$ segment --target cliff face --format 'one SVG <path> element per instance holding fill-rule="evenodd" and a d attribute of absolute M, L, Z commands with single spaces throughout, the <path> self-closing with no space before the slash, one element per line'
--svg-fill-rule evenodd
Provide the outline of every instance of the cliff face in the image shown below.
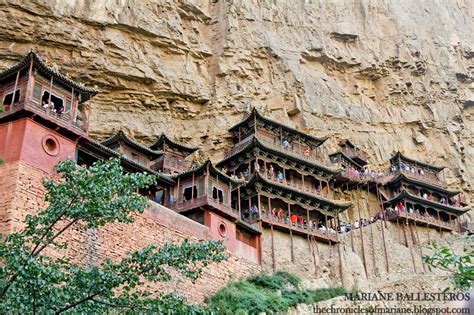
<path fill-rule="evenodd" d="M 101 137 L 118 128 L 127 129 L 138 138 L 150 139 L 162 130 L 180 138 L 204 145 L 204 150 L 225 148 L 226 129 L 239 120 L 247 107 L 254 106 L 287 123 L 304 127 L 316 135 L 347 136 L 372 154 L 372 162 L 379 163 L 387 159 L 394 149 L 403 149 L 409 156 L 450 166 L 451 179 L 468 184 L 474 174 L 472 137 L 473 67 L 472 3 L 468 1 L 424 5 L 405 1 L 373 4 L 356 1 L 330 5 L 325 1 L 303 1 L 299 4 L 268 1 L 190 1 L 162 2 L 124 1 L 101 1 L 12 1 L 0 10 L 3 23 L 1 58 L 5 65 L 32 48 L 56 62 L 60 68 L 88 84 L 97 85 L 102 92 L 94 101 L 91 134 Z"/>
<path fill-rule="evenodd" d="M 78 0 L 20 1 L 8 0 L 1 6 L 0 61 L 3 68 L 31 49 L 57 63 L 60 69 L 89 85 L 95 85 L 102 91 L 93 102 L 91 135 L 101 138 L 121 127 L 139 139 L 149 141 L 161 131 L 203 147 L 214 158 L 220 158 L 220 151 L 230 145 L 227 129 L 242 118 L 244 111 L 252 106 L 283 122 L 303 128 L 316 135 L 333 137 L 325 146 L 328 152 L 334 148 L 336 136 L 347 137 L 370 153 L 372 164 L 380 164 L 387 160 L 394 150 L 402 150 L 410 157 L 450 167 L 446 174 L 449 182 L 470 191 L 474 175 L 473 116 L 473 71 L 474 67 L 473 4 L 470 0 L 422 2 L 402 1 L 336 1 L 204 0 L 146 1 Z"/>

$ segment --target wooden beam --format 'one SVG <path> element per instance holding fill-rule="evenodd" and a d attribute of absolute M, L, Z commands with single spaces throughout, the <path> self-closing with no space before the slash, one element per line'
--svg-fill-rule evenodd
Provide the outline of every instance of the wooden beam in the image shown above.
<path fill-rule="evenodd" d="M 361 219 L 360 206 L 358 206 L 359 225 L 360 234 L 361 240 L 361 245 L 363 262 L 366 278 L 368 278 L 367 265 L 365 253 L 364 243 L 363 234 L 363 229 L 361 225 Z"/>
<path fill-rule="evenodd" d="M 289 221 L 290 240 L 291 244 L 291 261 L 294 262 L 294 254 L 293 237 L 292 229 L 291 212 L 291 207 L 289 202 L 288 201 L 287 205 Z"/>

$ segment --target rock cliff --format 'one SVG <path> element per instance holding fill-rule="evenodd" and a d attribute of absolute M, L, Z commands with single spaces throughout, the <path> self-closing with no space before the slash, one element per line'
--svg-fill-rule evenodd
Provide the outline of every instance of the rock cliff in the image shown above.
<path fill-rule="evenodd" d="M 201 146 L 203 153 L 218 161 L 231 144 L 227 129 L 240 120 L 246 110 L 256 107 L 264 114 L 318 136 L 331 136 L 322 150 L 327 154 L 335 149 L 337 138 L 348 138 L 369 153 L 372 167 L 381 167 L 395 150 L 402 150 L 408 157 L 448 167 L 445 178 L 454 187 L 461 188 L 473 197 L 474 159 L 474 50 L 473 20 L 474 2 L 467 0 L 418 2 L 410 1 L 244 0 L 67 0 L 4 0 L 0 5 L 0 69 L 10 66 L 32 48 L 72 77 L 102 91 L 92 103 L 91 136 L 101 139 L 119 128 L 147 144 L 163 131 L 177 139 Z"/>
<path fill-rule="evenodd" d="M 162 131 L 200 146 L 217 160 L 221 150 L 229 147 L 227 128 L 241 119 L 245 110 L 253 105 L 268 115 L 318 135 L 333 136 L 324 148 L 331 152 L 335 137 L 348 137 L 370 153 L 372 164 L 382 164 L 394 150 L 402 149 L 408 156 L 450 167 L 446 175 L 451 183 L 470 191 L 474 175 L 473 116 L 473 71 L 474 67 L 473 4 L 470 0 L 422 2 L 402 1 L 354 1 L 186 0 L 164 1 L 62 0 L 34 1 L 5 0 L 0 8 L 0 18 L 2 22 L 0 57 L 2 67 L 9 65 L 32 48 L 56 63 L 59 68 L 89 85 L 96 85 L 102 93 L 93 102 L 91 135 L 101 138 L 121 127 L 146 142 Z"/>

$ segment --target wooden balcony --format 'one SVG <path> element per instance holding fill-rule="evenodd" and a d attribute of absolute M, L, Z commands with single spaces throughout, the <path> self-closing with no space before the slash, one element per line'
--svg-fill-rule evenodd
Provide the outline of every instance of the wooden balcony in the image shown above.
<path fill-rule="evenodd" d="M 0 112 L 0 120 L 8 116 L 25 111 L 32 113 L 39 116 L 44 119 L 53 123 L 60 127 L 79 135 L 83 136 L 87 136 L 87 130 L 85 126 L 73 121 L 73 116 L 69 113 L 65 113 L 60 115 L 49 110 L 31 101 L 24 99 L 20 99 L 20 101 L 10 106 L 2 112 Z"/>
<path fill-rule="evenodd" d="M 211 207 L 225 217 L 229 217 L 240 221 L 240 218 L 238 210 L 234 209 L 227 205 L 207 195 L 204 195 L 187 201 L 183 200 L 184 201 L 170 205 L 170 208 L 179 213 L 184 213 L 194 209 L 197 209 L 201 207 Z"/>
<path fill-rule="evenodd" d="M 430 227 L 447 231 L 458 231 L 459 229 L 457 225 L 453 222 L 448 222 L 440 220 L 431 216 L 414 213 L 410 214 L 406 212 L 394 211 L 390 212 L 386 211 L 385 214 L 387 220 L 392 221 L 397 221 L 397 219 L 403 222 L 406 221 L 411 222 L 415 222 L 419 226 L 423 226 Z"/>
<path fill-rule="evenodd" d="M 293 234 L 305 236 L 311 236 L 315 237 L 317 241 L 328 243 L 337 243 L 339 242 L 337 234 L 328 230 L 324 231 L 316 228 L 312 228 L 308 229 L 308 227 L 304 225 L 299 225 L 295 223 L 285 222 L 285 218 L 278 218 L 274 216 L 267 214 L 262 214 L 261 220 L 263 225 L 268 226 L 273 225 L 274 228 L 287 232 L 291 230 Z"/>

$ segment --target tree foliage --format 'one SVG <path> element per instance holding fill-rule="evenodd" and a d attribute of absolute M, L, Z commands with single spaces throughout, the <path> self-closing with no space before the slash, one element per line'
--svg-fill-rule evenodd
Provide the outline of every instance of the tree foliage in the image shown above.
<path fill-rule="evenodd" d="M 430 256 L 427 255 L 423 257 L 428 266 L 430 271 L 434 269 L 442 270 L 448 273 L 446 277 L 453 285 L 454 289 L 467 290 L 473 287 L 474 279 L 474 266 L 472 261 L 474 258 L 473 236 L 468 236 L 464 241 L 463 252 L 459 255 L 454 252 L 450 247 L 442 247 L 434 242 L 428 247 L 435 252 Z M 446 291 L 450 289 L 446 287 Z"/>
<path fill-rule="evenodd" d="M 57 165 L 55 169 L 61 176 L 61 181 L 45 180 L 47 208 L 34 215 L 28 215 L 25 221 L 25 226 L 21 231 L 4 236 L 0 245 L 0 313 L 73 313 L 81 312 L 90 313 L 105 312 L 113 308 L 123 311 L 155 311 L 163 312 L 171 309 L 178 312 L 199 311 L 198 307 L 187 306 L 182 298 L 171 295 L 164 295 L 150 289 L 149 282 L 169 281 L 171 277 L 170 271 L 175 270 L 193 281 L 197 279 L 205 266 L 212 262 L 219 262 L 226 259 L 222 243 L 213 241 L 202 243 L 191 242 L 186 240 L 180 244 L 166 244 L 159 249 L 155 244 L 151 244 L 142 249 L 131 252 L 118 262 L 106 259 L 93 266 L 86 266 L 73 263 L 64 251 L 68 246 L 67 238 L 63 234 L 67 231 L 72 234 L 78 229 L 100 228 L 108 224 L 133 222 L 133 214 L 143 212 L 147 205 L 147 199 L 136 193 L 137 189 L 147 187 L 155 182 L 155 176 L 139 173 L 123 173 L 119 159 L 112 159 L 106 162 L 97 162 L 89 168 L 78 166 L 73 160 L 67 160 Z M 51 251 L 61 254 L 52 256 L 45 253 Z"/>

